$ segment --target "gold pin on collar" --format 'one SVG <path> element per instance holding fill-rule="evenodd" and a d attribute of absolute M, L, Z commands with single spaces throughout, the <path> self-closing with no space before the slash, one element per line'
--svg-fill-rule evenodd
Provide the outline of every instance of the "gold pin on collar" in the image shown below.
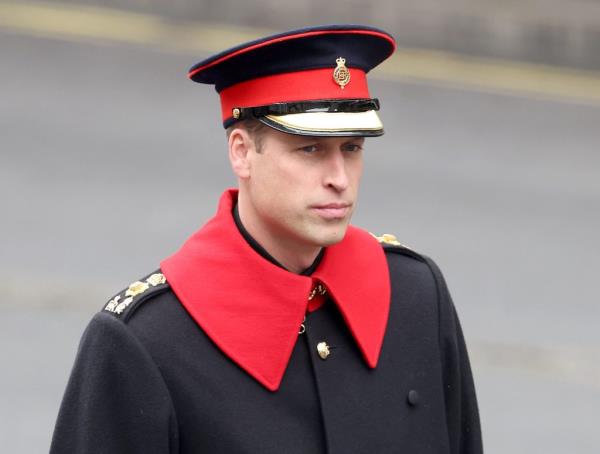
<path fill-rule="evenodd" d="M 391 234 L 384 234 L 380 236 L 378 236 L 370 232 L 369 233 L 376 239 L 381 243 L 397 246 L 401 246 L 406 248 L 408 249 L 404 244 L 400 243 L 396 237 L 397 236 L 395 236 Z"/>
<path fill-rule="evenodd" d="M 338 57 L 336 60 L 337 66 L 334 70 L 333 74 L 333 78 L 336 83 L 343 89 L 349 83 L 351 78 L 349 69 L 345 65 L 346 60 L 342 57 Z"/>
<path fill-rule="evenodd" d="M 325 295 L 327 292 L 326 287 L 320 283 L 318 283 L 311 291 L 309 294 L 308 299 L 310 301 L 314 299 L 317 295 Z"/>

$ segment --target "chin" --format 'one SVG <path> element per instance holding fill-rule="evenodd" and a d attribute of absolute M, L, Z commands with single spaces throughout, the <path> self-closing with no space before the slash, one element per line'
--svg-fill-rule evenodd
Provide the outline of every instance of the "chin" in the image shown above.
<path fill-rule="evenodd" d="M 318 234 L 315 239 L 317 244 L 322 247 L 330 246 L 338 243 L 343 240 L 347 229 L 347 224 L 337 228 L 322 232 L 319 236 Z"/>

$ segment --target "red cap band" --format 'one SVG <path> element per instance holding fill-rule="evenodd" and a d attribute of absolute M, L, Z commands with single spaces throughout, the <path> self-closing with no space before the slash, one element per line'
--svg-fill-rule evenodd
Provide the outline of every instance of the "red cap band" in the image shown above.
<path fill-rule="evenodd" d="M 308 70 L 266 76 L 242 82 L 226 88 L 220 92 L 222 115 L 223 122 L 232 117 L 232 108 L 254 107 L 283 102 L 298 102 L 314 100 L 337 99 L 370 99 L 365 72 L 361 69 L 349 68 L 351 80 L 343 89 L 337 84 L 333 78 L 334 67 L 322 69 Z"/>

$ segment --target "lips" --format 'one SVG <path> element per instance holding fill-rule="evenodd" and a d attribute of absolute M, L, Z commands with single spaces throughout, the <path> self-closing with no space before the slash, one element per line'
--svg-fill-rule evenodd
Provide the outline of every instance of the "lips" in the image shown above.
<path fill-rule="evenodd" d="M 345 218 L 349 213 L 352 205 L 348 203 L 340 202 L 332 203 L 312 206 L 312 208 L 317 214 L 323 218 L 328 220 L 341 219 Z"/>

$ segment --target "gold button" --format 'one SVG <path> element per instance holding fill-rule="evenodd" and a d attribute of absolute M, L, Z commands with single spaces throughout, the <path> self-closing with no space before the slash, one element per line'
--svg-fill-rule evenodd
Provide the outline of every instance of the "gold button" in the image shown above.
<path fill-rule="evenodd" d="M 321 359 L 326 360 L 330 353 L 330 349 L 329 345 L 325 342 L 319 342 L 317 345 L 317 351 Z"/>
<path fill-rule="evenodd" d="M 240 109 L 238 108 L 234 108 L 232 111 L 232 115 L 234 119 L 238 119 L 240 117 L 241 113 Z"/>

